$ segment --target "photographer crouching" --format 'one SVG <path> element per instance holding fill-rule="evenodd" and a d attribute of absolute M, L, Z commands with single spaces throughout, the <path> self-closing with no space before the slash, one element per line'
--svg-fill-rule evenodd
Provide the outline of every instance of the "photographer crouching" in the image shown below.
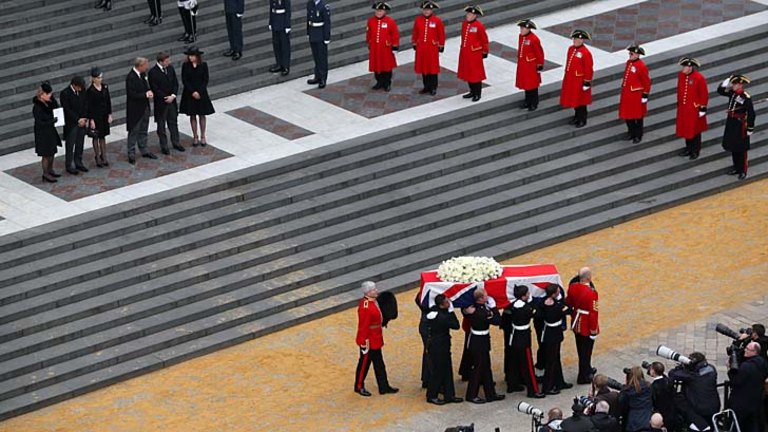
<path fill-rule="evenodd" d="M 676 396 L 675 400 L 678 411 L 685 420 L 688 428 L 693 431 L 706 431 L 712 429 L 712 416 L 720 410 L 720 399 L 717 387 L 717 370 L 708 363 L 703 353 L 693 352 L 687 358 L 673 352 L 666 357 L 679 362 L 677 366 L 669 371 L 669 377 L 673 380 L 682 383 L 683 389 L 681 393 Z"/>
<path fill-rule="evenodd" d="M 643 368 L 636 366 L 629 369 L 625 369 L 626 383 L 623 387 L 620 392 L 619 400 L 626 414 L 624 418 L 624 427 L 627 432 L 638 432 L 645 431 L 649 428 L 651 415 L 653 414 L 653 408 L 650 385 L 645 379 Z"/>
<path fill-rule="evenodd" d="M 727 364 L 731 390 L 730 398 L 727 402 L 728 407 L 734 411 L 738 420 L 741 432 L 758 432 L 762 430 L 762 408 L 759 403 L 763 397 L 764 386 L 768 375 L 768 362 L 760 355 L 761 347 L 759 343 L 753 341 L 747 343 L 743 350 L 743 354 L 732 348 L 733 354 L 729 356 Z"/>

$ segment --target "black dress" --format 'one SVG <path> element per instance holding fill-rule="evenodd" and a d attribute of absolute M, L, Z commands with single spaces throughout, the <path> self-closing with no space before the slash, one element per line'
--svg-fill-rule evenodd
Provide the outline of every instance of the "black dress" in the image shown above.
<path fill-rule="evenodd" d="M 195 67 L 189 62 L 183 63 L 181 75 L 182 76 L 183 90 L 180 105 L 180 112 L 189 115 L 209 115 L 214 113 L 215 111 L 207 91 L 209 77 L 207 64 L 204 61 Z M 201 99 L 195 99 L 191 96 L 193 92 L 198 92 Z"/>
<path fill-rule="evenodd" d="M 55 126 L 53 110 L 59 106 L 53 95 L 49 104 L 40 101 L 36 96 L 33 100 L 34 134 L 35 142 L 35 150 L 37 155 L 43 157 L 49 157 L 54 156 L 57 152 L 57 147 L 62 145 L 61 140 Z"/>
<path fill-rule="evenodd" d="M 102 84 L 102 89 L 98 90 L 93 84 L 86 90 L 85 105 L 86 118 L 94 120 L 95 125 L 99 138 L 103 138 L 110 135 L 110 125 L 108 121 L 109 114 L 112 114 L 112 109 L 111 98 L 107 84 Z"/>

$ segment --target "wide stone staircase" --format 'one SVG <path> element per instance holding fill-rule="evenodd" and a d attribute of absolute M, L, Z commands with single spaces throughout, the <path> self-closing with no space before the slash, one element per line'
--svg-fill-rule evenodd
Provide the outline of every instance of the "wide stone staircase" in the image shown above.
<path fill-rule="evenodd" d="M 477 104 L 421 122 L 415 122 L 29 230 L 0 239 L 0 418 L 11 417 L 349 307 L 358 297 L 360 280 L 378 280 L 383 289 L 400 290 L 415 287 L 421 272 L 454 255 L 473 254 L 506 258 L 746 183 L 725 175 L 731 157 L 720 148 L 727 99 L 715 94 L 715 85 L 735 69 L 754 78 L 750 91 L 757 102 L 768 92 L 768 60 L 764 55 L 768 32 L 767 26 L 647 58 L 654 82 L 644 140 L 637 145 L 620 139 L 626 128 L 617 118 L 617 97 L 624 66 L 602 70 L 595 79 L 589 124 L 580 130 L 566 124 L 573 111 L 558 108 L 559 84 L 544 86 L 538 112 L 518 111 L 519 94 Z M 710 130 L 704 133 L 702 156 L 694 161 L 677 157 L 684 141 L 674 136 L 678 57 L 689 53 L 701 59 L 713 95 L 709 107 Z M 765 103 L 757 103 L 758 131 L 753 137 L 749 182 L 768 176 L 768 137 L 760 126 L 768 111 Z"/>
<path fill-rule="evenodd" d="M 111 12 L 91 9 L 93 2 L 81 0 L 5 0 L 0 3 L 0 65 L 0 134 L 0 155 L 33 147 L 31 102 L 35 89 L 43 79 L 49 79 L 57 93 L 69 83 L 72 75 L 86 76 L 92 64 L 100 66 L 111 89 L 116 123 L 123 123 L 125 100 L 124 80 L 134 57 L 143 56 L 153 59 L 157 52 L 164 50 L 174 54 L 178 74 L 185 44 L 176 40 L 184 31 L 174 2 L 164 2 L 164 23 L 151 28 L 140 22 L 149 15 L 146 1 L 115 1 Z M 306 34 L 306 1 L 292 1 L 292 72 L 287 78 L 267 73 L 274 60 L 268 27 L 268 4 L 266 0 L 246 0 L 246 13 L 243 19 L 245 49 L 241 60 L 234 62 L 220 54 L 229 48 L 222 2 L 202 2 L 198 18 L 199 47 L 205 52 L 204 56 L 209 65 L 211 77 L 209 91 L 213 99 L 240 93 L 308 74 L 314 69 Z M 332 0 L 332 39 L 329 56 L 331 69 L 368 58 L 364 40 L 365 21 L 371 14 L 371 0 Z M 535 2 L 519 0 L 494 0 L 483 2 L 486 26 L 514 23 L 519 18 L 539 15 L 589 1 L 544 0 Z M 410 0 L 397 3 L 391 14 L 400 24 L 404 48 L 409 46 L 412 21 L 420 1 Z M 458 36 L 464 0 L 443 0 L 440 14 L 446 22 L 449 36 Z"/>

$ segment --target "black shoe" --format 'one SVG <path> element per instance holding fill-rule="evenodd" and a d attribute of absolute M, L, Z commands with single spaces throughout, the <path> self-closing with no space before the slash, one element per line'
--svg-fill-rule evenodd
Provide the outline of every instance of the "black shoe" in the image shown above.
<path fill-rule="evenodd" d="M 471 102 L 476 102 L 480 100 L 481 98 L 481 96 L 479 95 L 474 95 L 471 100 L 473 101 Z"/>
<path fill-rule="evenodd" d="M 325 81 L 321 81 L 320 83 L 319 81 L 318 88 L 322 89 L 326 87 L 326 83 Z"/>
<path fill-rule="evenodd" d="M 72 168 L 68 168 L 67 167 L 66 172 L 72 175 L 78 175 L 79 173 L 80 172 L 76 169 Z"/>
<path fill-rule="evenodd" d="M 546 392 L 544 393 L 547 395 L 556 395 L 560 394 L 560 391 L 556 389 L 553 389 Z"/>
<path fill-rule="evenodd" d="M 42 174 L 42 178 L 44 182 L 53 183 L 57 183 L 58 181 L 57 179 L 44 174 L 43 176 Z"/>
<path fill-rule="evenodd" d="M 189 35 L 184 41 L 187 43 L 194 43 L 196 40 L 196 36 L 194 35 Z"/>
<path fill-rule="evenodd" d="M 525 389 L 526 388 L 521 385 L 519 385 L 515 387 L 508 385 L 507 388 L 506 393 L 511 393 L 524 391 Z"/>
<path fill-rule="evenodd" d="M 56 172 L 52 170 L 47 173 L 47 174 L 52 177 L 55 178 L 60 178 L 61 176 L 61 174 Z"/>
<path fill-rule="evenodd" d="M 187 33 L 184 33 L 182 36 L 177 39 L 177 41 L 186 41 L 191 35 Z"/>
<path fill-rule="evenodd" d="M 155 26 L 161 23 L 159 18 L 153 18 L 148 24 L 150 27 Z"/>
<path fill-rule="evenodd" d="M 532 105 L 528 107 L 528 111 L 533 111 L 537 110 L 538 106 L 536 105 Z"/>
<path fill-rule="evenodd" d="M 381 83 L 376 83 L 375 85 L 370 88 L 373 90 L 379 90 L 383 88 L 383 85 L 379 84 Z"/>
<path fill-rule="evenodd" d="M 233 54 L 231 58 L 234 61 L 236 61 L 242 58 L 242 53 L 238 52 L 237 52 Z"/>
<path fill-rule="evenodd" d="M 738 180 L 744 180 L 747 176 L 747 174 L 745 173 L 739 173 L 738 178 L 737 176 Z"/>
<path fill-rule="evenodd" d="M 593 375 L 597 374 L 597 368 L 593 367 L 591 367 L 590 372 L 591 372 L 591 376 L 589 377 L 591 381 Z"/>
<path fill-rule="evenodd" d="M 505 399 L 506 395 L 502 394 L 497 394 L 490 398 L 489 399 L 491 402 L 496 401 L 500 401 Z"/>
<path fill-rule="evenodd" d="M 569 389 L 573 387 L 573 384 L 571 383 L 564 382 L 559 385 L 559 389 Z"/>
<path fill-rule="evenodd" d="M 313 79 L 309 79 L 307 82 L 308 85 L 315 85 L 320 84 L 321 81 L 320 80 L 316 78 L 311 78 Z"/>
<path fill-rule="evenodd" d="M 389 85 L 384 86 L 384 91 L 386 92 L 390 92 L 391 90 L 391 84 L 387 84 Z"/>
<path fill-rule="evenodd" d="M 463 398 L 459 397 L 455 397 L 448 399 L 447 397 L 445 400 L 446 403 L 461 403 L 465 400 Z"/>
<path fill-rule="evenodd" d="M 384 389 L 379 390 L 379 392 L 381 395 L 388 394 L 395 394 L 399 392 L 399 388 L 389 387 Z"/>
<path fill-rule="evenodd" d="M 519 109 L 528 109 L 530 106 L 531 105 L 527 103 L 523 103 L 519 105 Z"/>
<path fill-rule="evenodd" d="M 106 4 L 106 0 L 98 0 L 94 6 L 95 9 L 99 9 L 104 7 Z"/>
<path fill-rule="evenodd" d="M 169 149 L 163 149 L 162 148 L 161 153 L 165 155 L 170 155 L 171 153 Z"/>
<path fill-rule="evenodd" d="M 735 168 L 732 168 L 725 173 L 728 175 L 735 175 L 739 174 L 739 170 Z"/>
<path fill-rule="evenodd" d="M 482 398 L 478 397 L 476 397 L 474 398 L 469 400 L 469 402 L 476 404 L 482 404 L 486 403 L 486 400 Z"/>
<path fill-rule="evenodd" d="M 435 399 L 427 399 L 427 402 L 436 405 L 445 405 L 446 402 L 445 401 L 438 398 L 433 398 Z"/>
<path fill-rule="evenodd" d="M 135 159 L 136 158 L 128 156 L 130 157 L 128 157 L 128 162 L 130 165 L 134 165 L 135 167 Z"/>
<path fill-rule="evenodd" d="M 88 168 L 82 165 L 76 165 L 76 170 L 77 170 L 84 173 L 88 172 L 89 170 Z"/>
<path fill-rule="evenodd" d="M 568 124 L 574 125 L 578 123 L 578 119 L 575 116 L 570 119 Z"/>
<path fill-rule="evenodd" d="M 285 76 L 289 75 L 290 71 L 290 69 L 286 67 L 285 69 L 284 67 L 280 73 L 281 76 Z"/>
<path fill-rule="evenodd" d="M 586 122 L 577 122 L 575 125 L 576 128 L 581 128 L 585 126 L 586 126 Z"/>
<path fill-rule="evenodd" d="M 417 93 L 419 94 L 423 94 L 421 95 L 431 93 L 430 89 L 424 88 Z"/>
<path fill-rule="evenodd" d="M 689 157 L 690 160 L 694 160 L 698 159 L 699 155 L 699 152 L 694 152 L 696 153 L 691 153 Z"/>
<path fill-rule="evenodd" d="M 689 149 L 687 148 L 683 150 L 678 154 L 681 157 L 686 157 L 691 155 L 691 153 Z"/>
<path fill-rule="evenodd" d="M 173 148 L 178 151 L 181 152 L 185 152 L 185 148 L 183 146 L 179 145 L 173 145 Z"/>
<path fill-rule="evenodd" d="M 152 153 L 144 153 L 146 154 L 142 154 L 143 159 L 144 158 L 151 159 L 159 159 L 157 158 L 159 157 Z"/>
<path fill-rule="evenodd" d="M 421 387 L 423 389 L 427 389 L 428 387 L 428 383 L 424 382 L 422 382 Z"/>
<path fill-rule="evenodd" d="M 370 397 L 371 395 L 371 393 L 364 388 L 362 388 L 358 390 L 355 390 L 355 392 L 362 396 L 366 397 Z"/>
<path fill-rule="evenodd" d="M 435 90 L 430 90 L 429 93 L 431 96 L 435 96 L 437 93 L 437 91 Z"/>
<path fill-rule="evenodd" d="M 528 394 L 527 397 L 536 399 L 540 399 L 545 398 L 546 395 L 543 393 L 535 393 L 531 394 Z"/>
<path fill-rule="evenodd" d="M 642 137 L 635 137 L 632 139 L 632 143 L 635 144 L 640 143 L 642 141 Z"/>
<path fill-rule="evenodd" d="M 103 8 L 104 11 L 108 11 L 112 10 L 112 0 L 107 0 L 107 1 L 104 7 Z"/>
<path fill-rule="evenodd" d="M 281 72 L 282 68 L 281 67 L 277 65 L 273 65 L 267 70 L 271 73 L 276 73 Z"/>
<path fill-rule="evenodd" d="M 142 22 L 146 24 L 147 24 L 154 20 L 155 18 L 155 16 L 153 15 L 151 15 Z"/>
<path fill-rule="evenodd" d="M 222 55 L 226 57 L 230 57 L 234 55 L 236 53 L 232 50 L 230 49 L 226 51 L 222 54 Z M 270 71 L 271 72 L 272 72 L 271 68 Z"/>
<path fill-rule="evenodd" d="M 474 94 L 470 92 L 471 93 L 464 94 L 462 97 L 465 99 L 470 99 L 474 97 Z"/>
<path fill-rule="evenodd" d="M 626 133 L 624 137 L 623 136 L 623 140 L 628 141 L 629 141 L 633 140 L 633 136 L 629 133 Z"/>

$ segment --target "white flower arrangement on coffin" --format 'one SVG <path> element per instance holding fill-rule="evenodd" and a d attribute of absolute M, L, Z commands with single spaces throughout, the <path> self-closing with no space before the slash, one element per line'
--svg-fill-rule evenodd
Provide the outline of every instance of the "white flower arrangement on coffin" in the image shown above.
<path fill-rule="evenodd" d="M 446 282 L 469 283 L 479 282 L 497 278 L 501 276 L 503 269 L 501 265 L 492 258 L 486 257 L 462 256 L 464 257 L 454 257 L 442 262 L 438 268 L 437 275 L 440 280 Z"/>

